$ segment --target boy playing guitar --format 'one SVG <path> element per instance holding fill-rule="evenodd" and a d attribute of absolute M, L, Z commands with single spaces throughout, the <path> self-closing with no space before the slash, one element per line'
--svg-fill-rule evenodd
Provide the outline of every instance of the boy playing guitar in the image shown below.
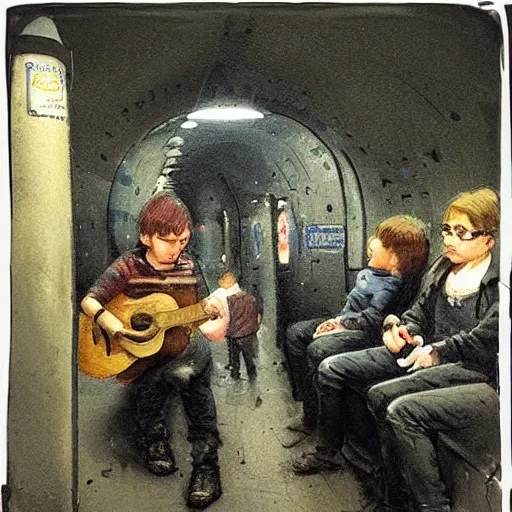
<path fill-rule="evenodd" d="M 177 468 L 169 442 L 169 431 L 163 409 L 171 390 L 175 387 L 181 395 L 189 429 L 189 438 L 192 443 L 193 468 L 187 495 L 187 505 L 194 508 L 204 508 L 221 496 L 221 488 L 217 450 L 219 442 L 215 401 L 210 385 L 212 360 L 208 340 L 191 324 L 206 320 L 209 315 L 222 315 L 222 310 L 208 297 L 197 304 L 198 295 L 206 295 L 199 289 L 200 281 L 197 277 L 192 260 L 183 254 L 191 236 L 191 220 L 187 207 L 176 198 L 166 193 L 157 193 L 146 203 L 139 215 L 140 245 L 122 255 L 101 275 L 80 303 L 94 334 L 93 339 L 80 340 L 80 356 L 96 343 L 107 359 L 120 351 L 119 346 L 131 336 L 136 346 L 138 341 L 144 343 L 148 341 L 144 334 L 155 327 L 151 317 L 144 326 L 126 325 L 120 318 L 124 303 L 119 304 L 119 297 L 127 296 L 127 303 L 143 296 L 159 298 L 160 294 L 168 294 L 170 302 L 162 307 L 170 310 L 184 307 L 193 310 L 187 326 L 176 325 L 166 331 L 162 348 L 154 355 L 145 359 L 133 358 L 134 363 L 116 377 L 121 382 L 136 386 L 134 416 L 145 464 L 152 473 L 163 476 L 175 472 Z M 142 333 L 138 340 L 136 330 Z M 116 303 L 118 308 L 108 308 Z M 104 343 L 97 344 L 100 337 Z"/>

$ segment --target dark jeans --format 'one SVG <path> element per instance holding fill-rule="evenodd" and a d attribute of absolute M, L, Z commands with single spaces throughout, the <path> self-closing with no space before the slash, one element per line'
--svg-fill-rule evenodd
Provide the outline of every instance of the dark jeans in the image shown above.
<path fill-rule="evenodd" d="M 373 340 L 363 331 L 348 330 L 330 335 L 326 335 L 313 340 L 312 336 L 320 324 L 330 318 L 318 318 L 294 323 L 288 328 L 285 343 L 285 351 L 291 376 L 295 399 L 303 402 L 304 408 L 305 421 L 313 427 L 316 423 L 318 412 L 318 400 L 316 390 L 317 371 L 320 364 L 325 358 L 334 355 L 368 348 Z"/>
<path fill-rule="evenodd" d="M 134 410 L 135 421 L 141 435 L 148 439 L 165 439 L 169 437 L 169 431 L 167 425 L 167 419 L 164 414 L 164 407 L 170 394 L 175 390 L 180 394 L 188 424 L 188 440 L 193 442 L 205 443 L 215 451 L 213 456 L 216 461 L 216 449 L 218 445 L 218 436 L 216 406 L 213 394 L 210 385 L 210 379 L 213 365 L 209 343 L 201 333 L 197 331 L 186 350 L 181 354 L 166 361 L 163 365 L 150 369 L 134 383 L 136 387 Z"/>
<path fill-rule="evenodd" d="M 252 334 L 241 338 L 233 338 L 227 337 L 229 364 L 231 371 L 231 376 L 235 378 L 240 378 L 240 355 L 244 356 L 243 357 L 247 372 L 249 377 L 256 375 L 256 366 L 254 360 L 254 348 L 258 341 L 256 333 Z"/>
<path fill-rule="evenodd" d="M 396 361 L 397 357 L 384 346 L 360 351 L 329 357 L 320 364 L 318 378 L 318 390 L 320 402 L 319 433 L 322 444 L 335 448 L 340 448 L 343 442 L 345 427 L 345 409 L 351 404 L 345 404 L 345 389 L 349 388 L 365 396 L 372 387 L 367 403 L 379 424 L 385 416 L 388 405 L 395 399 L 403 395 L 434 389 L 487 381 L 487 377 L 478 372 L 466 369 L 459 363 L 444 364 L 417 370 L 412 373 L 407 373 L 407 368 L 401 368 Z M 387 385 L 371 387 L 376 384 L 391 380 Z"/>
<path fill-rule="evenodd" d="M 392 479 L 391 486 L 397 480 L 391 473 L 400 471 L 405 481 L 408 492 L 413 498 L 418 508 L 427 512 L 450 511 L 450 502 L 440 468 L 436 448 L 437 441 L 440 435 L 445 436 L 453 443 L 467 447 L 471 451 L 479 446 L 487 458 L 490 453 L 496 453 L 499 446 L 499 400 L 496 392 L 489 384 L 479 383 L 446 388 L 434 389 L 405 395 L 392 401 L 388 408 L 384 421 L 387 433 L 383 440 L 383 463 L 389 469 L 385 480 Z M 378 402 L 384 394 L 392 397 L 395 393 L 393 382 L 390 395 L 386 391 L 387 383 L 378 385 Z M 373 387 L 369 395 L 375 395 Z"/>

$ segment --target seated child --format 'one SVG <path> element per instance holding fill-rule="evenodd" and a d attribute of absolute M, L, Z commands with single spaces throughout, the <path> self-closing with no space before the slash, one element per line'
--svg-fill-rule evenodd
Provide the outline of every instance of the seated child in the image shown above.
<path fill-rule="evenodd" d="M 384 317 L 391 312 L 398 313 L 405 309 L 416 295 L 421 277 L 428 260 L 429 244 L 423 223 L 414 217 L 403 215 L 397 215 L 382 221 L 377 227 L 374 235 L 369 239 L 368 248 L 369 263 L 367 268 L 360 271 L 357 277 L 355 286 L 348 295 L 344 307 L 336 317 L 325 320 L 320 318 L 297 322 L 288 328 L 284 346 L 294 389 L 295 398 L 303 402 L 304 416 L 288 425 L 288 429 L 306 434 L 310 434 L 316 423 L 318 408 L 314 377 L 321 361 L 331 355 L 359 350 L 380 344 L 380 330 Z"/>
<path fill-rule="evenodd" d="M 256 333 L 261 322 L 261 316 L 256 298 L 246 293 L 242 290 L 237 282 L 235 275 L 231 272 L 226 272 L 220 276 L 218 283 L 221 289 L 225 290 L 228 306 L 229 322 L 225 336 L 227 341 L 230 373 L 233 379 L 240 379 L 240 352 L 242 355 L 246 366 L 247 374 L 250 380 L 254 380 L 257 374 L 256 365 L 254 361 L 254 349 L 257 345 L 257 338 Z"/>

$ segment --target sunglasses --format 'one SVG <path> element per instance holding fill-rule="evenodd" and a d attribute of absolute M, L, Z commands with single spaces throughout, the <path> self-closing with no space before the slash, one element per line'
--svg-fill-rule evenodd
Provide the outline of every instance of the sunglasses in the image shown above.
<path fill-rule="evenodd" d="M 441 233 L 443 237 L 456 235 L 461 241 L 469 241 L 482 236 L 488 235 L 492 236 L 494 232 L 486 230 L 475 230 L 471 231 L 460 225 L 456 225 L 452 227 L 446 223 L 441 226 Z"/>

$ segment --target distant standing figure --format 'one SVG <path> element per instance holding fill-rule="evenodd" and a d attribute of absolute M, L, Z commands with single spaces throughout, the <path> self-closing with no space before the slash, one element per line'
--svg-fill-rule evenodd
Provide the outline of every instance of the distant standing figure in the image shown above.
<path fill-rule="evenodd" d="M 236 380 L 240 379 L 240 354 L 242 354 L 245 363 L 248 376 L 250 380 L 255 380 L 257 373 L 256 365 L 254 359 L 254 347 L 256 347 L 258 342 L 256 334 L 262 318 L 256 298 L 248 294 L 241 289 L 233 272 L 226 272 L 219 277 L 218 283 L 220 287 L 226 291 L 230 322 L 226 334 L 230 373 L 231 377 Z"/>

